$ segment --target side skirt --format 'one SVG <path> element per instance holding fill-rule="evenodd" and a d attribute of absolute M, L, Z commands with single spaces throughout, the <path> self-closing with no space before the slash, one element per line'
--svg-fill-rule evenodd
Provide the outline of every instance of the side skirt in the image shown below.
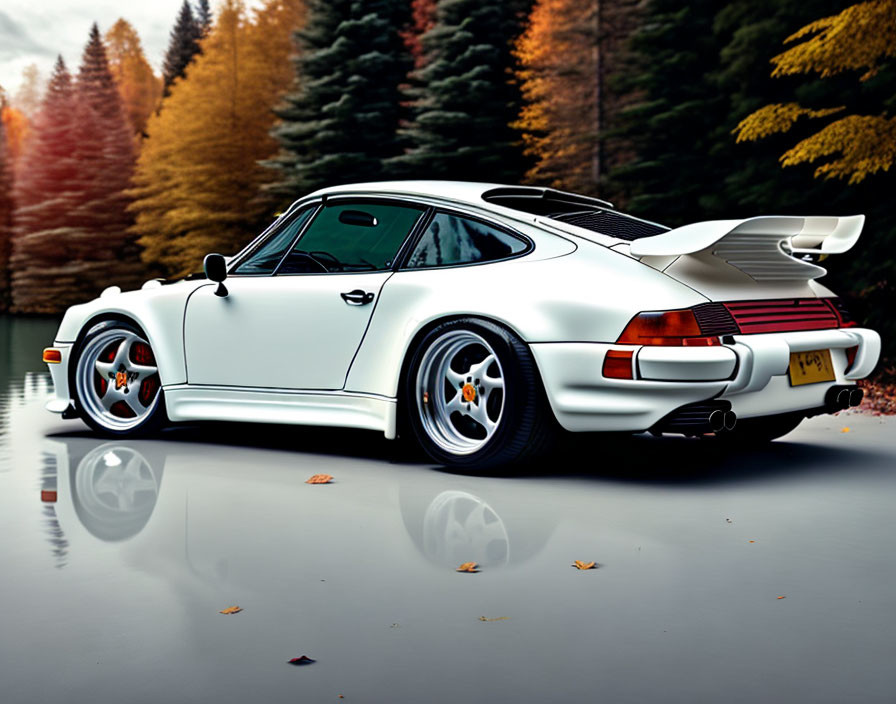
<path fill-rule="evenodd" d="M 338 391 L 305 391 L 214 386 L 175 385 L 164 387 L 167 412 L 170 420 L 175 422 L 209 420 L 347 427 L 382 431 L 387 439 L 396 438 L 397 403 L 395 398 Z"/>

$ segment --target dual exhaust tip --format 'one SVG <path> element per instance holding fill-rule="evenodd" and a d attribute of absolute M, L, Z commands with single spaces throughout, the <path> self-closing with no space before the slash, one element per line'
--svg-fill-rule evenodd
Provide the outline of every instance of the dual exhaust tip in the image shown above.
<path fill-rule="evenodd" d="M 864 390 L 854 386 L 847 387 L 841 386 L 835 386 L 828 390 L 826 394 L 825 401 L 828 412 L 835 412 L 859 405 L 864 397 Z"/>
<path fill-rule="evenodd" d="M 724 431 L 730 431 L 735 428 L 737 420 L 736 414 L 732 411 L 724 411 L 719 409 L 713 411 L 709 414 L 708 421 L 712 431 L 718 433 Z"/>

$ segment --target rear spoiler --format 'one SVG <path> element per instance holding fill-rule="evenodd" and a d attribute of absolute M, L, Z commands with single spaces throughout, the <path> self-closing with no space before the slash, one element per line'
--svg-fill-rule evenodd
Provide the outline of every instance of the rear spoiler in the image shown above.
<path fill-rule="evenodd" d="M 739 220 L 724 220 L 693 223 L 655 236 L 638 239 L 631 243 L 630 252 L 635 257 L 658 256 L 693 255 L 706 252 L 725 261 L 758 281 L 767 280 L 803 280 L 819 278 L 826 273 L 825 269 L 812 263 L 810 259 L 846 252 L 855 244 L 861 233 L 865 219 L 864 215 L 829 217 L 762 216 Z"/>

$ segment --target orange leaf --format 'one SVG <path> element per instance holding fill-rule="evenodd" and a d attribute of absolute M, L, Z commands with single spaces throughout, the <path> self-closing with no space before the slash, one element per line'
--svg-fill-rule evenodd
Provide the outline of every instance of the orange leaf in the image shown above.
<path fill-rule="evenodd" d="M 466 572 L 470 573 L 479 572 L 477 563 L 473 562 L 467 562 L 462 564 L 458 567 L 456 571 L 461 572 Z"/>
<path fill-rule="evenodd" d="M 785 596 L 780 596 L 776 597 L 779 600 L 784 599 L 787 597 Z"/>
<path fill-rule="evenodd" d="M 596 563 L 593 561 L 587 563 L 579 560 L 575 560 L 571 566 L 575 567 L 580 570 L 587 570 L 596 568 Z"/>
<path fill-rule="evenodd" d="M 333 479 L 332 475 L 326 474 L 315 474 L 306 481 L 306 483 L 311 484 L 322 484 L 331 483 Z"/>
<path fill-rule="evenodd" d="M 219 613 L 228 615 L 233 614 L 240 613 L 243 609 L 238 606 L 231 606 L 219 611 Z"/>
<path fill-rule="evenodd" d="M 848 433 L 852 430 L 848 427 L 844 427 L 841 429 L 841 433 Z"/>
<path fill-rule="evenodd" d="M 753 540 L 749 540 L 748 543 L 754 543 L 757 541 Z"/>

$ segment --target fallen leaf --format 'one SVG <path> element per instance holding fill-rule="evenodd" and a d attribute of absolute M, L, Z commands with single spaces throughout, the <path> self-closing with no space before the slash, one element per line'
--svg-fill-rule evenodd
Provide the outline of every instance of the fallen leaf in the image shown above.
<path fill-rule="evenodd" d="M 480 615 L 479 620 L 485 622 L 491 622 L 498 621 L 507 620 L 511 617 L 504 616 L 500 617 L 488 618 Z"/>
<path fill-rule="evenodd" d="M 787 597 L 785 596 L 777 596 L 776 598 L 779 600 L 784 599 Z"/>
<path fill-rule="evenodd" d="M 314 663 L 316 661 L 304 655 L 297 658 L 290 659 L 287 663 L 297 666 L 305 665 Z"/>
<path fill-rule="evenodd" d="M 749 540 L 748 543 L 754 543 L 757 541 L 753 540 Z"/>
<path fill-rule="evenodd" d="M 462 564 L 458 567 L 456 571 L 461 572 L 466 572 L 471 573 L 480 572 L 477 568 L 478 564 L 474 562 L 467 562 Z"/>
<path fill-rule="evenodd" d="M 841 429 L 841 433 L 848 433 L 852 430 L 848 427 L 844 427 Z"/>
<path fill-rule="evenodd" d="M 731 522 L 732 524 L 732 520 L 730 518 L 726 518 L 726 522 L 730 524 Z"/>
<path fill-rule="evenodd" d="M 238 606 L 231 606 L 219 611 L 219 613 L 228 615 L 233 614 L 240 613 L 243 609 Z"/>
<path fill-rule="evenodd" d="M 306 481 L 306 483 L 311 484 L 322 484 L 331 483 L 333 479 L 332 475 L 326 474 L 315 474 Z"/>
<path fill-rule="evenodd" d="M 596 568 L 596 563 L 593 561 L 586 563 L 579 560 L 575 560 L 572 566 L 580 570 L 587 570 Z"/>

